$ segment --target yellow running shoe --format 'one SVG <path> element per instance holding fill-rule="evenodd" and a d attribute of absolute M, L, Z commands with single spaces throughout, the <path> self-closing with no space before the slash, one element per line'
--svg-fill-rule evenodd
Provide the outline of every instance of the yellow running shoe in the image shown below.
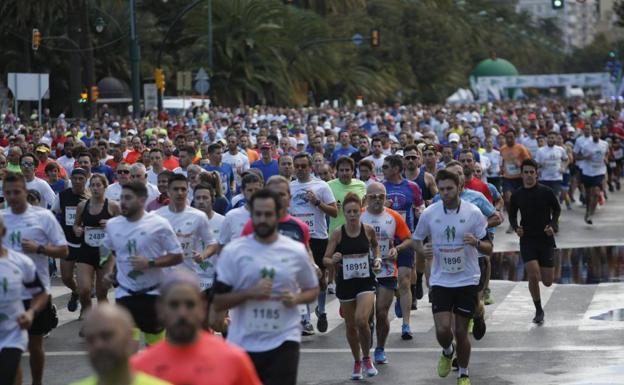
<path fill-rule="evenodd" d="M 439 360 L 437 369 L 438 373 L 439 376 L 444 378 L 445 377 L 450 373 L 452 364 L 453 355 L 452 354 L 449 358 L 443 353 L 442 353 Z"/>
<path fill-rule="evenodd" d="M 471 385 L 471 382 L 469 377 L 467 376 L 462 376 L 457 379 L 457 385 Z"/>
<path fill-rule="evenodd" d="M 474 321 L 472 318 L 469 320 L 468 329 L 468 333 L 471 334 L 473 333 Z"/>

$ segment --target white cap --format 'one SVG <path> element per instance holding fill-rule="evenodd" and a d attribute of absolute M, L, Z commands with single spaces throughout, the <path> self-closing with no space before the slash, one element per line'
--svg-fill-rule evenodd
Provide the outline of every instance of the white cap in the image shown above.
<path fill-rule="evenodd" d="M 460 141 L 460 137 L 459 134 L 455 133 L 450 133 L 448 139 L 449 143 L 452 142 L 458 142 Z"/>

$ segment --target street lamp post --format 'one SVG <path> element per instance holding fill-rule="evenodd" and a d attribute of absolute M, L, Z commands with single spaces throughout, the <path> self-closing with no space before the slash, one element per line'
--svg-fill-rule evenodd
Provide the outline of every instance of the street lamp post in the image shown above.
<path fill-rule="evenodd" d="M 133 109 L 132 113 L 134 118 L 139 118 L 141 110 L 140 107 L 140 51 L 138 41 L 136 22 L 136 0 L 130 0 L 130 47 L 131 69 L 132 97 L 132 105 Z"/>

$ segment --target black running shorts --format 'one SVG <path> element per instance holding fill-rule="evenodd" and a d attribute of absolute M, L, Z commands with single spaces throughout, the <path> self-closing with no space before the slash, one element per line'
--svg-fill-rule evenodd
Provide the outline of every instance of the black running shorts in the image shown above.
<path fill-rule="evenodd" d="M 478 285 L 472 285 L 470 286 L 456 287 L 450 288 L 439 286 L 433 286 L 431 291 L 432 313 L 451 312 L 468 318 L 472 318 L 475 312 L 478 301 Z"/>

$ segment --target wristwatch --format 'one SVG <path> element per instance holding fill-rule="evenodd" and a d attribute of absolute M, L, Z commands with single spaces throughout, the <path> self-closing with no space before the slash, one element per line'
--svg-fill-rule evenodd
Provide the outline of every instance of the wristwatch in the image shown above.
<path fill-rule="evenodd" d="M 36 250 L 36 253 L 39 254 L 44 254 L 45 250 L 45 246 L 43 245 L 39 245 Z"/>
<path fill-rule="evenodd" d="M 148 265 L 149 268 L 155 268 L 156 266 L 155 260 L 149 260 Z"/>

